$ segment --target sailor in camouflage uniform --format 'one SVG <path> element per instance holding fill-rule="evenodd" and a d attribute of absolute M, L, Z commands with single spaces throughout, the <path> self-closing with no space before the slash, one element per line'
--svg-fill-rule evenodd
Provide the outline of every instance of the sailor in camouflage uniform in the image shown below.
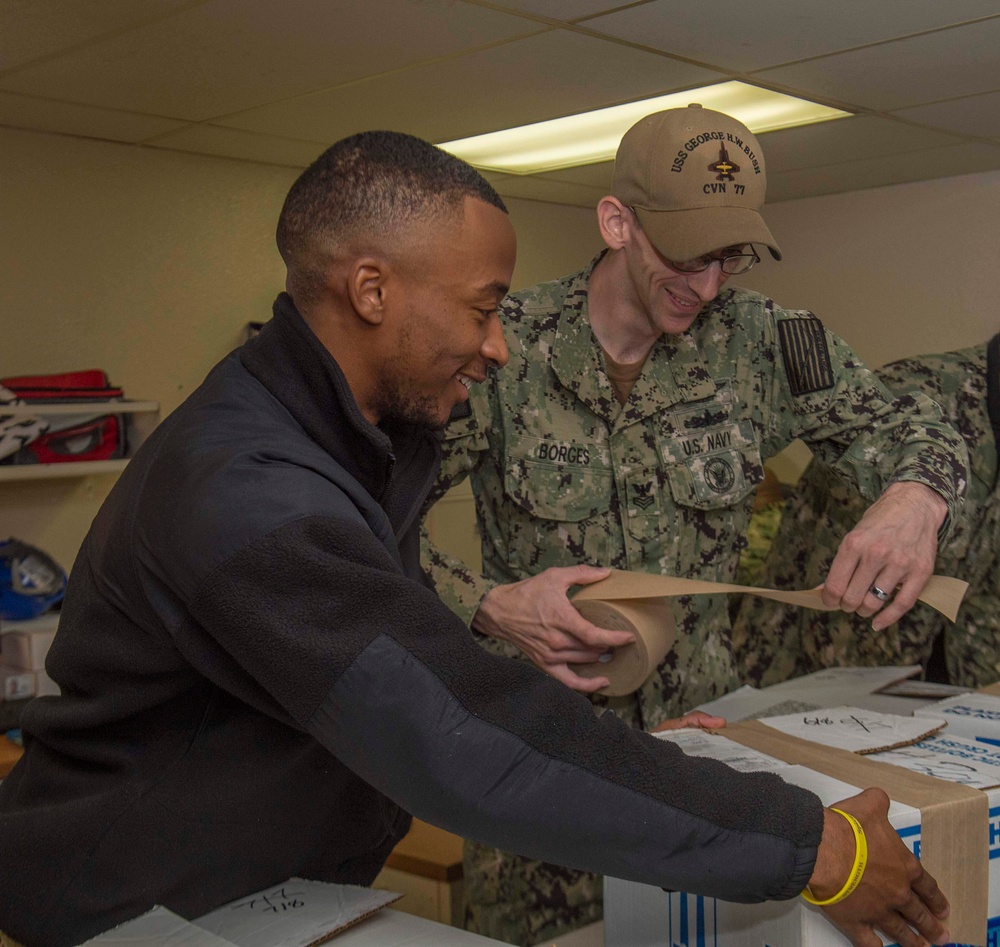
<path fill-rule="evenodd" d="M 905 609 L 931 573 L 938 531 L 957 510 L 967 473 L 964 445 L 925 395 L 892 399 L 850 349 L 807 311 L 787 311 L 755 292 L 721 289 L 726 280 L 758 261 L 753 243 L 781 255 L 759 212 L 764 196 L 764 167 L 759 145 L 745 126 L 717 112 L 691 107 L 649 115 L 627 133 L 618 151 L 612 194 L 597 206 L 606 251 L 578 274 L 513 294 L 500 306 L 510 353 L 510 365 L 470 391 L 469 412 L 448 424 L 439 494 L 469 475 L 482 539 L 483 575 L 425 543 L 425 566 L 440 596 L 497 653 L 526 656 L 572 688 L 593 692 L 608 680 L 577 676 L 571 664 L 594 660 L 629 636 L 589 625 L 567 602 L 568 589 L 606 577 L 605 567 L 732 582 L 765 459 L 800 436 L 874 501 L 888 486 L 861 544 L 889 529 L 895 558 L 844 556 L 838 603 L 872 617 L 883 605 L 868 589 L 906 583 L 884 614 Z M 600 878 L 506 855 L 468 842 L 465 863 L 468 927 L 509 943 L 532 944 L 601 917 Z M 733 658 L 726 595 L 686 597 L 676 601 L 677 643 L 636 695 L 593 699 L 647 730 L 739 685 L 741 675 Z"/>
<path fill-rule="evenodd" d="M 997 481 L 1000 420 L 1000 338 L 997 334 L 990 343 L 963 350 L 900 360 L 875 371 L 883 383 L 897 394 L 919 391 L 935 400 L 967 444 L 971 474 L 964 506 L 947 541 L 939 549 L 935 572 L 964 579 L 970 583 L 954 625 L 927 606 L 919 605 L 880 635 L 872 635 L 869 624 L 850 614 L 808 612 L 746 596 L 734 625 L 734 645 L 748 681 L 762 686 L 834 665 L 927 664 L 936 641 L 942 635 L 947 676 L 951 682 L 969 687 L 985 686 L 1000 680 L 1000 486 Z M 868 507 L 865 499 L 818 458 L 811 462 L 783 511 L 782 522 L 759 579 L 761 585 L 787 587 L 821 582 L 841 540 Z"/>

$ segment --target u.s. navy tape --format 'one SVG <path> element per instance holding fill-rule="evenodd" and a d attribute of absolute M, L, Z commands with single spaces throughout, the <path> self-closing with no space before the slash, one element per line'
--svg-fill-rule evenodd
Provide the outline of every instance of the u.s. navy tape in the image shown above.
<path fill-rule="evenodd" d="M 803 607 L 824 611 L 837 610 L 823 603 L 821 589 L 785 591 L 650 574 L 615 570 L 608 578 L 580 590 L 572 599 L 574 606 L 591 624 L 614 630 L 627 630 L 634 634 L 636 642 L 614 650 L 598 662 L 572 666 L 583 677 L 607 676 L 610 684 L 599 692 L 613 697 L 635 692 L 668 653 L 676 639 L 675 622 L 667 600 L 675 597 L 700 594 L 745 593 Z M 957 578 L 933 575 L 926 585 L 918 599 L 954 621 L 968 584 Z"/>

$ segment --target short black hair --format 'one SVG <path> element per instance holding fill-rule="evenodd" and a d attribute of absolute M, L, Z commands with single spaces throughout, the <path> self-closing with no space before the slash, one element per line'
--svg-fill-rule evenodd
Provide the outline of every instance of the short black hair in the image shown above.
<path fill-rule="evenodd" d="M 466 196 L 476 198 L 507 212 L 505 205 L 493 187 L 469 164 L 420 138 L 393 131 L 367 131 L 342 139 L 323 152 L 292 185 L 278 219 L 276 243 L 298 294 L 309 298 L 321 284 L 331 250 L 359 237 L 390 234 L 411 220 L 456 212 Z"/>

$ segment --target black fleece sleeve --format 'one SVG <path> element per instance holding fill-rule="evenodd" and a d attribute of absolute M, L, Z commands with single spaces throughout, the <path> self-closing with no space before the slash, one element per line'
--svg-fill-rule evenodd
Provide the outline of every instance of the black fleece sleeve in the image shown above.
<path fill-rule="evenodd" d="M 286 525 L 237 553 L 203 583 L 191 608 L 195 619 L 291 717 L 362 778 L 416 816 L 464 836 L 554 863 L 737 902 L 792 898 L 804 888 L 812 871 L 824 819 L 818 798 L 769 774 L 740 774 L 719 763 L 687 757 L 674 745 L 628 727 L 610 713 L 596 718 L 589 702 L 528 664 L 499 658 L 476 646 L 467 628 L 427 589 L 401 575 L 379 543 L 355 522 L 316 517 Z"/>

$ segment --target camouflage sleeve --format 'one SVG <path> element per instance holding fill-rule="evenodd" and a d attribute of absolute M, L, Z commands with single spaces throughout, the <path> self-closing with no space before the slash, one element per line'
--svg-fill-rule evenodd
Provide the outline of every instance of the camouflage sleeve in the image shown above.
<path fill-rule="evenodd" d="M 988 410 L 989 392 L 996 379 L 990 379 L 986 343 L 965 349 L 899 360 L 878 370 L 878 374 L 893 392 L 917 387 L 939 403 L 944 414 L 962 436 L 969 452 L 971 472 L 963 510 L 947 542 L 940 547 L 935 571 L 963 578 L 970 583 L 955 624 L 933 619 L 918 607 L 902 618 L 900 630 L 904 654 L 918 648 L 938 630 L 943 631 L 949 681 L 963 686 L 976 687 L 995 682 L 1000 675 L 1000 566 L 996 537 L 1000 532 L 1000 493 L 997 489 L 997 453 Z"/>
<path fill-rule="evenodd" d="M 940 537 L 945 538 L 958 513 L 968 478 L 968 457 L 964 441 L 943 418 L 939 406 L 923 392 L 913 391 L 893 397 L 843 340 L 825 329 L 811 312 L 774 310 L 774 344 L 779 364 L 773 373 L 768 436 L 775 437 L 772 453 L 798 436 L 841 476 L 856 484 L 864 497 L 873 502 L 891 482 L 913 481 L 925 484 L 943 497 L 948 505 L 948 515 Z"/>
<path fill-rule="evenodd" d="M 1000 533 L 1000 487 L 997 483 L 997 461 L 996 446 L 983 409 L 976 415 L 963 417 L 967 426 L 970 450 L 973 455 L 973 474 L 965 509 L 951 540 L 939 552 L 937 571 L 963 578 L 970 584 L 955 623 L 945 626 L 945 654 L 949 678 L 954 683 L 970 687 L 978 687 L 995 682 L 1000 676 L 1000 551 L 996 538 Z"/>
<path fill-rule="evenodd" d="M 934 400 L 968 447 L 971 474 L 964 505 L 947 540 L 939 546 L 935 572 L 964 578 L 971 584 L 954 625 L 920 603 L 880 635 L 873 635 L 868 622 L 839 612 L 814 613 L 747 596 L 741 601 L 734 622 L 734 645 L 750 682 L 765 685 L 832 665 L 927 664 L 936 638 L 943 633 L 949 679 L 964 686 L 980 686 L 1000 678 L 1000 571 L 995 538 L 1000 530 L 1000 493 L 995 489 L 997 465 L 995 445 L 986 410 L 986 362 L 985 345 L 967 350 L 900 360 L 878 369 L 875 374 L 891 391 L 901 395 L 917 389 Z M 819 459 L 813 459 L 785 507 L 779 531 L 765 559 L 759 585 L 783 587 L 821 582 L 839 543 L 867 507 L 866 500 Z"/>
<path fill-rule="evenodd" d="M 482 599 L 496 584 L 432 541 L 427 516 L 430 507 L 450 489 L 463 481 L 487 455 L 487 430 L 490 408 L 486 390 L 488 383 L 474 387 L 470 392 L 469 413 L 464 417 L 453 417 L 444 432 L 442 465 L 438 478 L 425 507 L 421 535 L 421 560 L 424 571 L 439 597 L 466 625 L 470 625 Z"/>

